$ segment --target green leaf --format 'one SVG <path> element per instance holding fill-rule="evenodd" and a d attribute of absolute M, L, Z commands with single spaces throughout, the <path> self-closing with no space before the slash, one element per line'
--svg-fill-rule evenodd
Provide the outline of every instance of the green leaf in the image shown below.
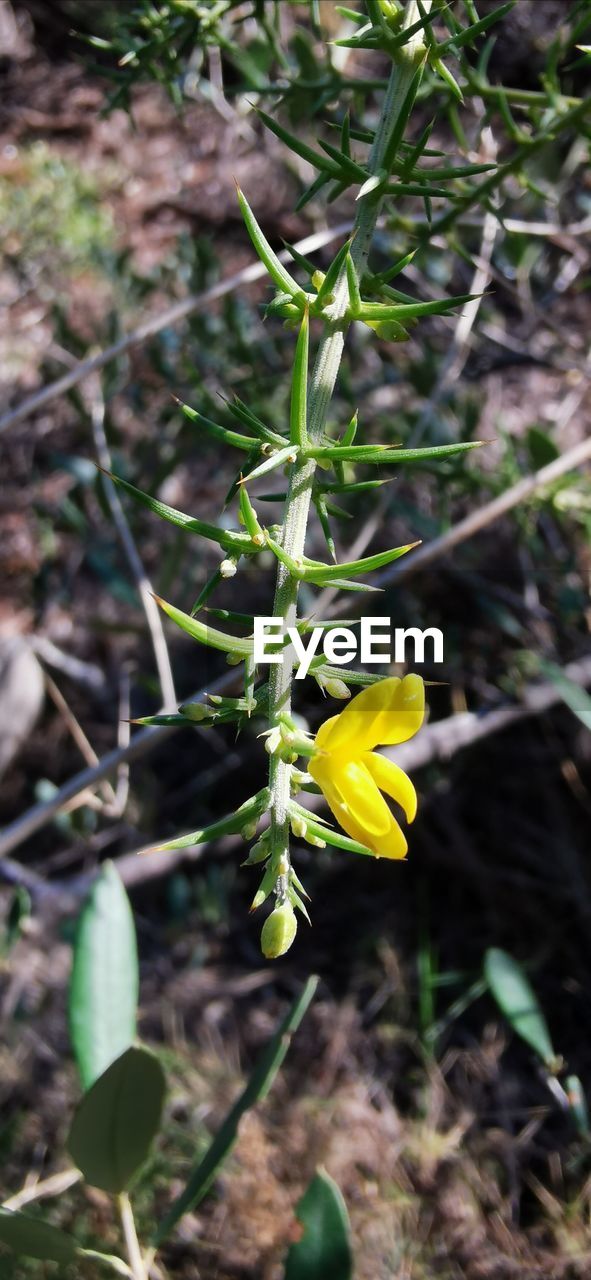
<path fill-rule="evenodd" d="M 309 316 L 307 308 L 303 316 L 297 342 L 293 369 L 290 404 L 290 441 L 297 446 L 304 446 L 307 442 L 307 392 L 309 349 Z"/>
<path fill-rule="evenodd" d="M 463 104 L 464 100 L 461 88 L 452 73 L 444 62 L 439 57 L 432 57 L 431 64 L 434 70 L 436 70 L 442 79 L 447 85 L 456 99 Z"/>
<path fill-rule="evenodd" d="M 68 1139 L 68 1151 L 88 1183 L 116 1195 L 126 1189 L 147 1158 L 153 1140 L 159 1129 L 165 1090 L 164 1072 L 156 1056 L 143 1047 L 131 1047 L 110 1065 L 83 1097 L 76 1111 Z"/>
<path fill-rule="evenodd" d="M 280 446 L 285 442 L 285 438 L 267 426 L 236 394 L 230 402 L 222 397 L 228 409 L 238 421 L 249 428 L 260 439 L 275 446 Z"/>
<path fill-rule="evenodd" d="M 221 425 L 215 423 L 207 417 L 175 397 L 176 402 L 186 418 L 204 429 L 208 434 L 226 444 L 250 452 L 256 445 L 256 441 L 252 437 L 243 435 Z"/>
<path fill-rule="evenodd" d="M 482 446 L 485 442 L 473 441 L 446 445 L 413 449 L 395 448 L 387 446 L 362 445 L 344 446 L 336 445 L 307 447 L 306 456 L 330 462 L 337 461 L 346 461 L 356 463 L 372 463 L 421 462 L 435 460 L 454 456 Z"/>
<path fill-rule="evenodd" d="M 335 545 L 330 526 L 328 517 L 329 513 L 326 501 L 320 493 L 312 495 L 315 507 L 325 540 L 329 553 L 335 562 L 337 558 Z"/>
<path fill-rule="evenodd" d="M 290 133 L 275 121 L 271 116 L 259 109 L 258 115 L 268 129 L 276 135 L 290 150 L 299 155 L 313 166 L 328 175 L 339 178 L 341 174 L 340 167 L 336 163 L 307 145 L 295 135 Z M 293 292 L 293 288 L 288 288 L 289 292 Z M 280 287 L 287 288 L 286 284 Z M 299 286 L 295 286 L 299 291 Z"/>
<path fill-rule="evenodd" d="M 302 295 L 303 291 L 300 286 L 285 268 L 275 253 L 262 231 L 242 191 L 237 187 L 238 201 L 247 230 L 257 254 L 266 267 L 271 277 L 278 288 L 292 296 Z"/>
<path fill-rule="evenodd" d="M 70 1034 L 82 1085 L 85 1090 L 133 1043 L 136 1032 L 136 1016 L 139 980 L 136 938 L 133 917 L 126 891 L 113 863 L 107 861 L 102 867 L 80 916 L 75 944 L 69 996 L 69 1012 Z"/>
<path fill-rule="evenodd" d="M 162 852 L 193 847 L 203 843 L 208 843 L 226 834 L 231 834 L 239 831 L 254 818 L 260 816 L 268 806 L 269 800 L 269 792 L 267 788 L 263 789 L 240 806 L 235 812 L 216 822 L 186 835 L 178 837 L 166 842 L 156 844 L 141 851 L 142 855 L 148 855 L 153 852 Z"/>
<path fill-rule="evenodd" d="M 373 850 L 337 831 L 327 824 L 321 823 L 304 807 L 292 802 L 289 811 L 304 819 L 309 833 L 319 837 L 332 846 L 346 851 L 372 857 L 376 856 Z"/>
<path fill-rule="evenodd" d="M 239 506 L 242 522 L 247 532 L 252 539 L 262 542 L 264 541 L 262 530 L 257 518 L 255 510 L 251 502 L 247 487 L 244 483 L 239 486 Z M 204 602 L 200 597 L 199 606 Z M 191 611 L 197 613 L 197 608 Z"/>
<path fill-rule="evenodd" d="M 242 479 L 244 483 L 248 480 L 258 479 L 263 475 L 283 465 L 293 462 L 297 456 L 299 450 L 297 444 L 290 444 L 278 450 L 264 459 L 264 460 L 246 475 Z"/>
<path fill-rule="evenodd" d="M 319 978 L 311 976 L 270 1042 L 258 1060 L 245 1088 L 229 1112 L 206 1152 L 192 1173 L 184 1190 L 173 1203 L 165 1217 L 157 1228 L 152 1241 L 153 1245 L 160 1246 L 184 1213 L 194 1209 L 205 1196 L 221 1166 L 233 1148 L 237 1139 L 240 1120 L 249 1109 L 266 1096 L 286 1055 L 293 1034 L 297 1029 L 314 995 Z"/>
<path fill-rule="evenodd" d="M 340 248 L 333 259 L 329 267 L 318 291 L 316 302 L 319 306 L 324 305 L 332 295 L 339 279 L 340 274 L 344 266 L 345 261 L 350 249 L 351 239 L 348 239 Z"/>
<path fill-rule="evenodd" d="M 38 1259 L 66 1264 L 78 1259 L 78 1245 L 74 1238 L 53 1226 L 21 1212 L 13 1211 L 0 1207 L 0 1242 L 20 1254 Z"/>
<path fill-rule="evenodd" d="M 295 1208 L 296 1216 L 303 1228 L 303 1234 L 300 1240 L 290 1246 L 286 1261 L 285 1280 L 353 1280 L 353 1262 L 349 1221 L 346 1206 L 338 1185 L 324 1170 L 320 1169 Z"/>
<path fill-rule="evenodd" d="M 364 671 L 340 667 L 333 667 L 327 664 L 326 665 L 321 657 L 317 663 L 313 662 L 310 668 L 310 675 L 319 676 L 325 679 L 340 678 L 347 684 L 360 685 L 364 687 L 380 681 L 385 677 L 381 674 L 371 674 Z M 352 625 L 350 620 L 346 625 Z"/>
<path fill-rule="evenodd" d="M 491 993 L 513 1029 L 539 1056 L 547 1067 L 552 1068 L 555 1056 L 547 1025 L 533 989 L 520 964 L 506 952 L 498 948 L 489 948 L 485 955 L 484 974 Z"/>
<path fill-rule="evenodd" d="M 352 315 L 357 315 L 362 304 L 358 277 L 356 268 L 350 252 L 348 252 L 345 261 L 349 298 L 349 305 Z"/>
<path fill-rule="evenodd" d="M 187 634 L 201 643 L 227 653 L 245 656 L 253 652 L 253 638 L 235 637 L 219 631 L 201 622 L 173 606 L 159 597 L 155 596 L 156 601 L 164 612 Z"/>
<path fill-rule="evenodd" d="M 464 305 L 473 300 L 477 295 L 462 295 L 455 297 L 435 300 L 430 302 L 421 302 L 393 305 L 367 302 L 363 302 L 359 312 L 359 319 L 378 321 L 396 320 L 400 322 L 425 315 L 442 315 L 455 308 Z"/>
<path fill-rule="evenodd" d="M 123 489 L 135 500 L 161 518 L 190 533 L 195 533 L 218 543 L 224 550 L 243 553 L 256 550 L 247 534 L 228 531 L 191 517 L 147 494 L 113 473 L 106 473 L 115 484 Z"/>
<path fill-rule="evenodd" d="M 423 75 L 426 56 L 425 52 L 425 56 L 418 65 L 395 120 L 395 126 L 389 139 L 384 153 L 383 166 L 390 173 L 398 154 L 403 137 Z"/>
<path fill-rule="evenodd" d="M 543 659 L 539 659 L 539 667 L 542 672 L 555 687 L 563 701 L 586 729 L 591 731 L 591 697 L 585 689 L 567 677 L 559 666 Z"/>
<path fill-rule="evenodd" d="M 384 566 L 399 558 L 418 545 L 417 542 L 382 552 L 347 563 L 332 565 L 304 557 L 302 561 L 296 561 L 267 533 L 266 538 L 267 544 L 277 557 L 289 570 L 293 576 L 303 581 L 316 582 L 321 579 L 323 584 L 339 578 L 344 574 L 367 573 Z"/>
<path fill-rule="evenodd" d="M 437 47 L 437 53 L 441 55 L 447 52 L 450 47 L 454 50 L 472 42 L 490 27 L 494 23 L 502 19 L 514 6 L 516 0 L 506 0 L 508 1 L 482 19 L 451 37 Z"/>

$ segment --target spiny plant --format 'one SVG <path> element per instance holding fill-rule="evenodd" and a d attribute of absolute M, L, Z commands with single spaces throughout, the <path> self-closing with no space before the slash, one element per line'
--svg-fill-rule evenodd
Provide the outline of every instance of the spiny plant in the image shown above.
<path fill-rule="evenodd" d="M 236 193 L 248 235 L 275 288 L 265 311 L 296 331 L 288 422 L 269 424 L 237 397 L 228 405 L 236 427 L 219 424 L 185 403 L 180 409 L 197 428 L 245 455 L 227 500 L 236 501 L 241 530 L 221 528 L 184 514 L 114 476 L 126 492 L 161 517 L 220 546 L 224 558 L 188 613 L 161 599 L 161 607 L 177 626 L 200 643 L 226 653 L 228 662 L 244 668 L 241 696 L 212 695 L 208 700 L 181 706 L 177 714 L 146 717 L 141 723 L 244 724 L 254 712 L 267 718 L 266 741 L 269 763 L 267 783 L 233 813 L 211 825 L 158 846 L 170 850 L 202 843 L 232 832 L 254 840 L 260 823 L 266 824 L 245 862 L 264 867 L 252 910 L 272 897 L 275 906 L 263 927 L 261 942 L 266 957 L 283 955 L 296 937 L 296 910 L 307 916 L 305 890 L 290 858 L 290 837 L 368 855 L 404 858 L 408 843 L 380 793 L 397 800 L 410 822 L 416 813 L 416 795 L 410 781 L 395 764 L 373 753 L 374 746 L 403 742 L 420 728 L 424 712 L 424 687 L 419 676 L 383 679 L 339 665 L 335 622 L 321 623 L 334 657 L 314 656 L 308 673 L 331 697 L 349 698 L 351 685 L 368 686 L 337 716 L 326 721 L 314 739 L 301 728 L 292 708 L 295 650 L 313 624 L 297 612 L 300 584 L 359 593 L 373 588 L 360 580 L 413 550 L 413 542 L 345 563 L 337 563 L 331 521 L 340 515 L 339 496 L 382 483 L 357 478 L 357 466 L 432 464 L 476 448 L 478 440 L 413 449 L 359 442 L 357 413 L 336 439 L 328 430 L 328 416 L 350 326 L 358 321 L 384 342 L 404 343 L 423 317 L 446 315 L 472 300 L 469 294 L 422 302 L 396 287 L 396 279 L 411 262 L 416 242 L 449 230 L 472 205 L 489 208 L 505 177 L 523 169 L 523 158 L 583 115 L 589 104 L 563 95 L 556 79 L 559 44 L 544 91 L 527 100 L 538 129 L 514 126 L 511 107 L 524 101 L 521 92 L 488 86 L 486 45 L 475 68 L 467 55 L 489 28 L 510 10 L 509 2 L 480 19 L 472 0 L 464 2 L 465 25 L 438 0 L 368 0 L 365 14 L 340 9 L 357 27 L 341 44 L 385 53 L 392 64 L 376 128 L 359 127 L 348 111 L 342 118 L 338 145 L 322 141 L 317 150 L 261 110 L 261 120 L 288 149 L 312 165 L 317 174 L 298 204 L 325 193 L 329 201 L 355 187 L 357 211 L 352 231 L 324 273 L 292 248 L 287 265 L 273 250 L 242 190 Z M 417 101 L 441 92 L 456 102 L 475 91 L 501 109 L 516 148 L 502 164 L 454 162 L 430 145 L 433 119 L 414 137 L 410 123 Z M 255 657 L 253 616 L 222 611 L 226 621 L 247 625 L 248 635 L 239 636 L 214 628 L 199 617 L 219 582 L 235 575 L 244 559 L 255 560 L 266 550 L 277 559 L 273 617 L 282 621 L 267 682 Z M 369 260 L 379 215 L 391 213 L 412 238 L 410 249 L 383 271 L 372 270 Z M 264 526 L 251 498 L 253 482 L 278 471 L 288 477 L 280 524 Z M 322 562 L 305 554 L 310 509 L 316 510 L 331 559 Z M 300 804 L 297 794 L 321 791 L 344 834 Z M 414 223 L 406 208 L 419 199 L 425 216 Z"/>

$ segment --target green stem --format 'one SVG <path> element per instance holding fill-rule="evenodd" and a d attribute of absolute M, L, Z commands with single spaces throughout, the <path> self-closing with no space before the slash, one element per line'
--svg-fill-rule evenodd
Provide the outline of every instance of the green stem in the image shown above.
<path fill-rule="evenodd" d="M 338 374 L 348 325 L 345 318 L 349 300 L 346 271 L 344 267 L 337 284 L 311 378 L 308 402 L 308 435 L 310 443 L 317 443 L 321 439 Z M 420 31 L 397 51 L 368 163 L 369 174 L 378 173 L 417 69 L 424 56 L 425 45 Z M 285 551 L 295 560 L 303 556 L 316 463 L 313 459 L 299 459 L 292 465 L 284 508 L 281 542 Z M 276 866 L 283 857 L 289 859 L 289 814 L 291 766 L 274 754 L 270 761 L 269 773 L 272 859 Z M 381 204 L 381 197 L 378 190 L 361 199 L 354 227 L 351 255 L 359 276 L 363 275 Z M 269 719 L 272 726 L 291 709 L 292 655 L 288 649 L 281 664 L 273 664 L 269 681 Z M 282 563 L 278 565 L 273 615 L 282 618 L 284 631 L 296 625 L 299 582 Z M 420 18 L 418 0 L 409 0 L 403 25 L 408 28 Z M 423 0 L 422 11 L 429 11 L 431 0 Z"/>
<path fill-rule="evenodd" d="M 148 1275 L 137 1235 L 132 1206 L 127 1192 L 121 1192 L 117 1198 L 119 1211 L 130 1269 L 134 1280 L 148 1280 Z"/>

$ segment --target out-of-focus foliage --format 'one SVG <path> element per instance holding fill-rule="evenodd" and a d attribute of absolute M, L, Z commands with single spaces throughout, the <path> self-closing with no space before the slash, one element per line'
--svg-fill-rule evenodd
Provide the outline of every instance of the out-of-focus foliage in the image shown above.
<path fill-rule="evenodd" d="M 13 265 L 33 282 L 39 278 L 56 283 L 64 276 L 89 265 L 97 267 L 102 255 L 113 244 L 113 223 L 108 208 L 101 198 L 98 182 L 76 164 L 59 155 L 46 142 L 38 141 L 21 148 L 14 162 L 5 166 L 0 176 L 0 230 L 2 252 Z"/>

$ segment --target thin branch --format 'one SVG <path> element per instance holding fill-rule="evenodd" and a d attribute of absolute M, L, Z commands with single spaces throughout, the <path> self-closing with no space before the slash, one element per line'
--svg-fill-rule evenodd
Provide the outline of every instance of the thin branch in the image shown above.
<path fill-rule="evenodd" d="M 422 546 L 410 555 L 406 563 L 401 563 L 386 569 L 374 577 L 374 584 L 381 587 L 391 583 L 405 580 L 445 556 L 458 545 L 472 537 L 507 513 L 520 503 L 551 484 L 568 472 L 591 460 L 591 438 L 587 438 L 538 471 L 521 479 L 503 493 L 452 526 L 441 536 Z M 347 602 L 340 601 L 333 612 L 342 612 L 351 608 Z M 586 389 L 578 392 L 578 406 L 582 402 Z"/>
<path fill-rule="evenodd" d="M 49 675 L 45 672 L 45 684 L 50 697 L 63 719 L 66 726 L 86 763 L 90 767 L 95 767 L 99 762 L 99 758 L 59 688 Z M 107 804 L 114 805 L 116 800 L 115 793 L 110 783 L 106 781 L 102 789 Z"/>
<path fill-rule="evenodd" d="M 177 704 L 173 675 L 160 611 L 156 602 L 150 581 L 145 570 L 114 483 L 106 474 L 101 476 L 107 502 L 141 599 L 151 639 L 158 675 L 163 707 L 171 712 Z M 104 425 L 105 407 L 99 376 L 93 379 L 90 410 L 95 446 L 99 462 L 104 471 L 112 471 L 112 462 Z"/>
<path fill-rule="evenodd" d="M 4 1201 L 2 1207 L 12 1211 L 18 1211 L 28 1204 L 41 1199 L 62 1194 L 76 1184 L 82 1179 L 82 1174 L 78 1169 L 70 1168 L 54 1174 L 43 1180 L 38 1180 L 25 1185 L 21 1190 L 8 1199 Z"/>
<path fill-rule="evenodd" d="M 208 308 L 210 303 L 225 296 L 241 286 L 257 281 L 266 275 L 266 267 L 258 260 L 199 294 L 192 294 L 149 319 L 102 351 L 77 363 L 63 375 L 34 394 L 25 398 L 17 407 L 0 416 L 0 433 L 22 421 L 71 389 L 90 375 L 166 328 L 178 323 L 189 315 Z M 349 221 L 305 237 L 294 246 L 302 254 L 313 253 L 350 232 L 352 223 Z M 286 263 L 292 259 L 286 250 L 278 255 Z"/>

